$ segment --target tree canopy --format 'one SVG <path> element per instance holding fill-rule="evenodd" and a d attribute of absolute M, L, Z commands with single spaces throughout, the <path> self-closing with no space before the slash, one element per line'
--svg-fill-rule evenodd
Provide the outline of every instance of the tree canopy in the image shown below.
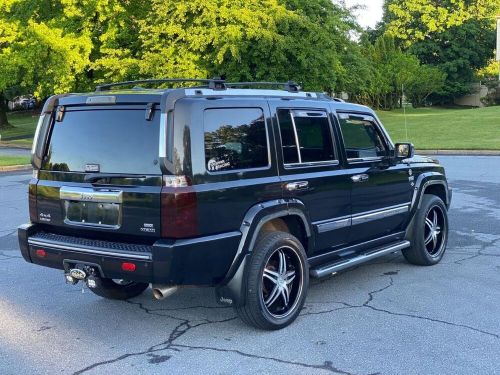
<path fill-rule="evenodd" d="M 34 93 L 39 99 L 55 93 L 90 90 L 97 83 L 148 78 L 181 77 L 207 78 L 221 76 L 230 81 L 279 81 L 296 80 L 309 90 L 350 93 L 355 100 L 385 108 L 394 108 L 401 100 L 401 87 L 405 87 L 415 104 L 420 105 L 430 93 L 452 96 L 463 93 L 476 70 L 485 66 L 492 55 L 493 25 L 492 16 L 500 7 L 498 0 L 386 0 L 384 21 L 369 42 L 365 35 L 359 41 L 352 37 L 353 31 L 361 32 L 350 10 L 343 5 L 329 0 L 196 0 L 184 1 L 160 0 L 0 0 L 0 127 L 6 125 L 5 107 L 7 98 L 17 93 Z"/>
<path fill-rule="evenodd" d="M 383 32 L 394 37 L 399 45 L 409 52 L 417 56 L 421 63 L 436 67 L 447 76 L 442 89 L 432 97 L 441 102 L 450 101 L 469 92 L 471 83 L 474 79 L 477 71 L 485 67 L 493 56 L 495 37 L 495 16 L 500 13 L 500 2 L 496 0 L 443 0 L 438 2 L 431 0 L 385 0 L 385 13 L 384 20 L 380 27 Z"/>

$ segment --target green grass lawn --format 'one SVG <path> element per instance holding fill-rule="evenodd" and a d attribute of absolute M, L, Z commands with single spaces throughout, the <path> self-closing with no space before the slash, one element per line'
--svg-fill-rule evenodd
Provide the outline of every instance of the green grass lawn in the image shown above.
<path fill-rule="evenodd" d="M 28 156 L 10 156 L 0 155 L 0 167 L 5 166 L 21 165 L 25 165 L 30 164 L 30 157 Z"/>
<path fill-rule="evenodd" d="M 0 131 L 1 137 L 0 144 L 9 144 L 24 147 L 31 147 L 32 142 L 36 126 L 39 116 L 39 114 L 34 114 L 30 111 L 29 113 L 19 113 L 9 114 L 8 116 L 9 122 L 15 127 Z"/>
<path fill-rule="evenodd" d="M 426 108 L 415 109 L 407 108 L 408 139 L 420 150 L 430 150 L 435 149 L 444 150 L 448 149 L 465 150 L 500 150 L 500 106 L 475 109 L 460 109 Z M 397 142 L 406 141 L 405 126 L 405 120 L 402 109 L 392 111 L 378 111 L 378 115 L 390 134 L 393 141 Z"/>
<path fill-rule="evenodd" d="M 418 150 L 426 150 L 438 149 L 443 150 L 449 149 L 466 150 L 500 150 L 500 106 L 477 109 L 407 108 L 408 141 L 413 142 Z M 1 143 L 19 146 L 30 147 L 39 115 L 28 114 L 9 114 L 9 120 L 15 127 L 1 132 L 2 137 Z M 402 109 L 393 111 L 378 111 L 378 115 L 389 132 L 394 142 L 406 141 L 405 120 Z"/>

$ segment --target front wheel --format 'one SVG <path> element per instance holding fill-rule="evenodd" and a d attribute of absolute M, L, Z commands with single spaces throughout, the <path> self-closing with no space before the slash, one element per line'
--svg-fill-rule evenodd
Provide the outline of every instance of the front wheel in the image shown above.
<path fill-rule="evenodd" d="M 309 283 L 308 264 L 303 246 L 297 238 L 287 232 L 270 232 L 261 236 L 250 257 L 247 272 L 245 305 L 236 308 L 236 312 L 245 323 L 261 329 L 274 330 L 281 329 L 292 323 L 298 316 L 304 304 Z"/>
<path fill-rule="evenodd" d="M 148 288 L 149 284 L 129 281 L 118 279 L 111 279 L 104 278 L 100 279 L 97 279 L 95 287 L 89 288 L 93 293 L 99 296 L 109 299 L 120 300 L 124 300 L 135 297 L 141 294 Z"/>
<path fill-rule="evenodd" d="M 413 223 L 412 233 L 409 239 L 412 245 L 407 249 L 403 250 L 403 254 L 407 261 L 413 264 L 420 265 L 433 265 L 438 263 L 442 258 L 446 249 L 448 238 L 448 219 L 446 206 L 440 198 L 434 195 L 424 194 L 421 206 L 415 215 Z"/>

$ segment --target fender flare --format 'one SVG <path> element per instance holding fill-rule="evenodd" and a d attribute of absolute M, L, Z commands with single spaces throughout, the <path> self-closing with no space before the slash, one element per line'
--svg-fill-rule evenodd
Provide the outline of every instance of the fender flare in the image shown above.
<path fill-rule="evenodd" d="M 423 196 L 426 190 L 429 186 L 438 184 L 443 185 L 445 193 L 445 205 L 449 208 L 451 201 L 451 189 L 449 188 L 447 180 L 445 175 L 441 173 L 437 172 L 424 172 L 418 176 L 417 180 L 416 180 L 413 194 L 410 209 L 410 214 L 407 226 L 406 233 L 406 238 L 409 238 L 412 230 L 413 226 L 412 224 L 417 211 L 420 207 L 422 202 Z"/>
<path fill-rule="evenodd" d="M 294 199 L 278 199 L 257 204 L 253 206 L 247 211 L 240 228 L 242 235 L 236 254 L 230 267 L 224 279 L 216 288 L 216 298 L 217 302 L 224 305 L 239 306 L 243 305 L 245 301 L 245 286 L 247 263 L 260 230 L 265 223 L 273 219 L 286 216 L 298 216 L 303 222 L 307 237 L 312 240 L 312 244 L 314 244 L 314 232 L 304 205 L 300 200 Z"/>

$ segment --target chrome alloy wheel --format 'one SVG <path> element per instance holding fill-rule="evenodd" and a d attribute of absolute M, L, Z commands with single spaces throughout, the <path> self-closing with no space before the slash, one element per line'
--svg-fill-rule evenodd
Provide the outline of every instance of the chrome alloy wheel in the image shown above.
<path fill-rule="evenodd" d="M 432 206 L 427 213 L 425 220 L 424 237 L 424 244 L 427 252 L 432 256 L 437 256 L 443 249 L 446 242 L 446 232 L 445 227 L 446 223 L 442 209 L 438 206 Z"/>
<path fill-rule="evenodd" d="M 302 292 L 303 282 L 303 268 L 302 260 L 294 249 L 287 246 L 279 248 L 272 253 L 268 259 L 262 275 L 262 290 L 261 294 L 263 303 L 268 312 L 274 317 L 279 318 L 283 318 L 293 311 L 299 300 Z"/>

